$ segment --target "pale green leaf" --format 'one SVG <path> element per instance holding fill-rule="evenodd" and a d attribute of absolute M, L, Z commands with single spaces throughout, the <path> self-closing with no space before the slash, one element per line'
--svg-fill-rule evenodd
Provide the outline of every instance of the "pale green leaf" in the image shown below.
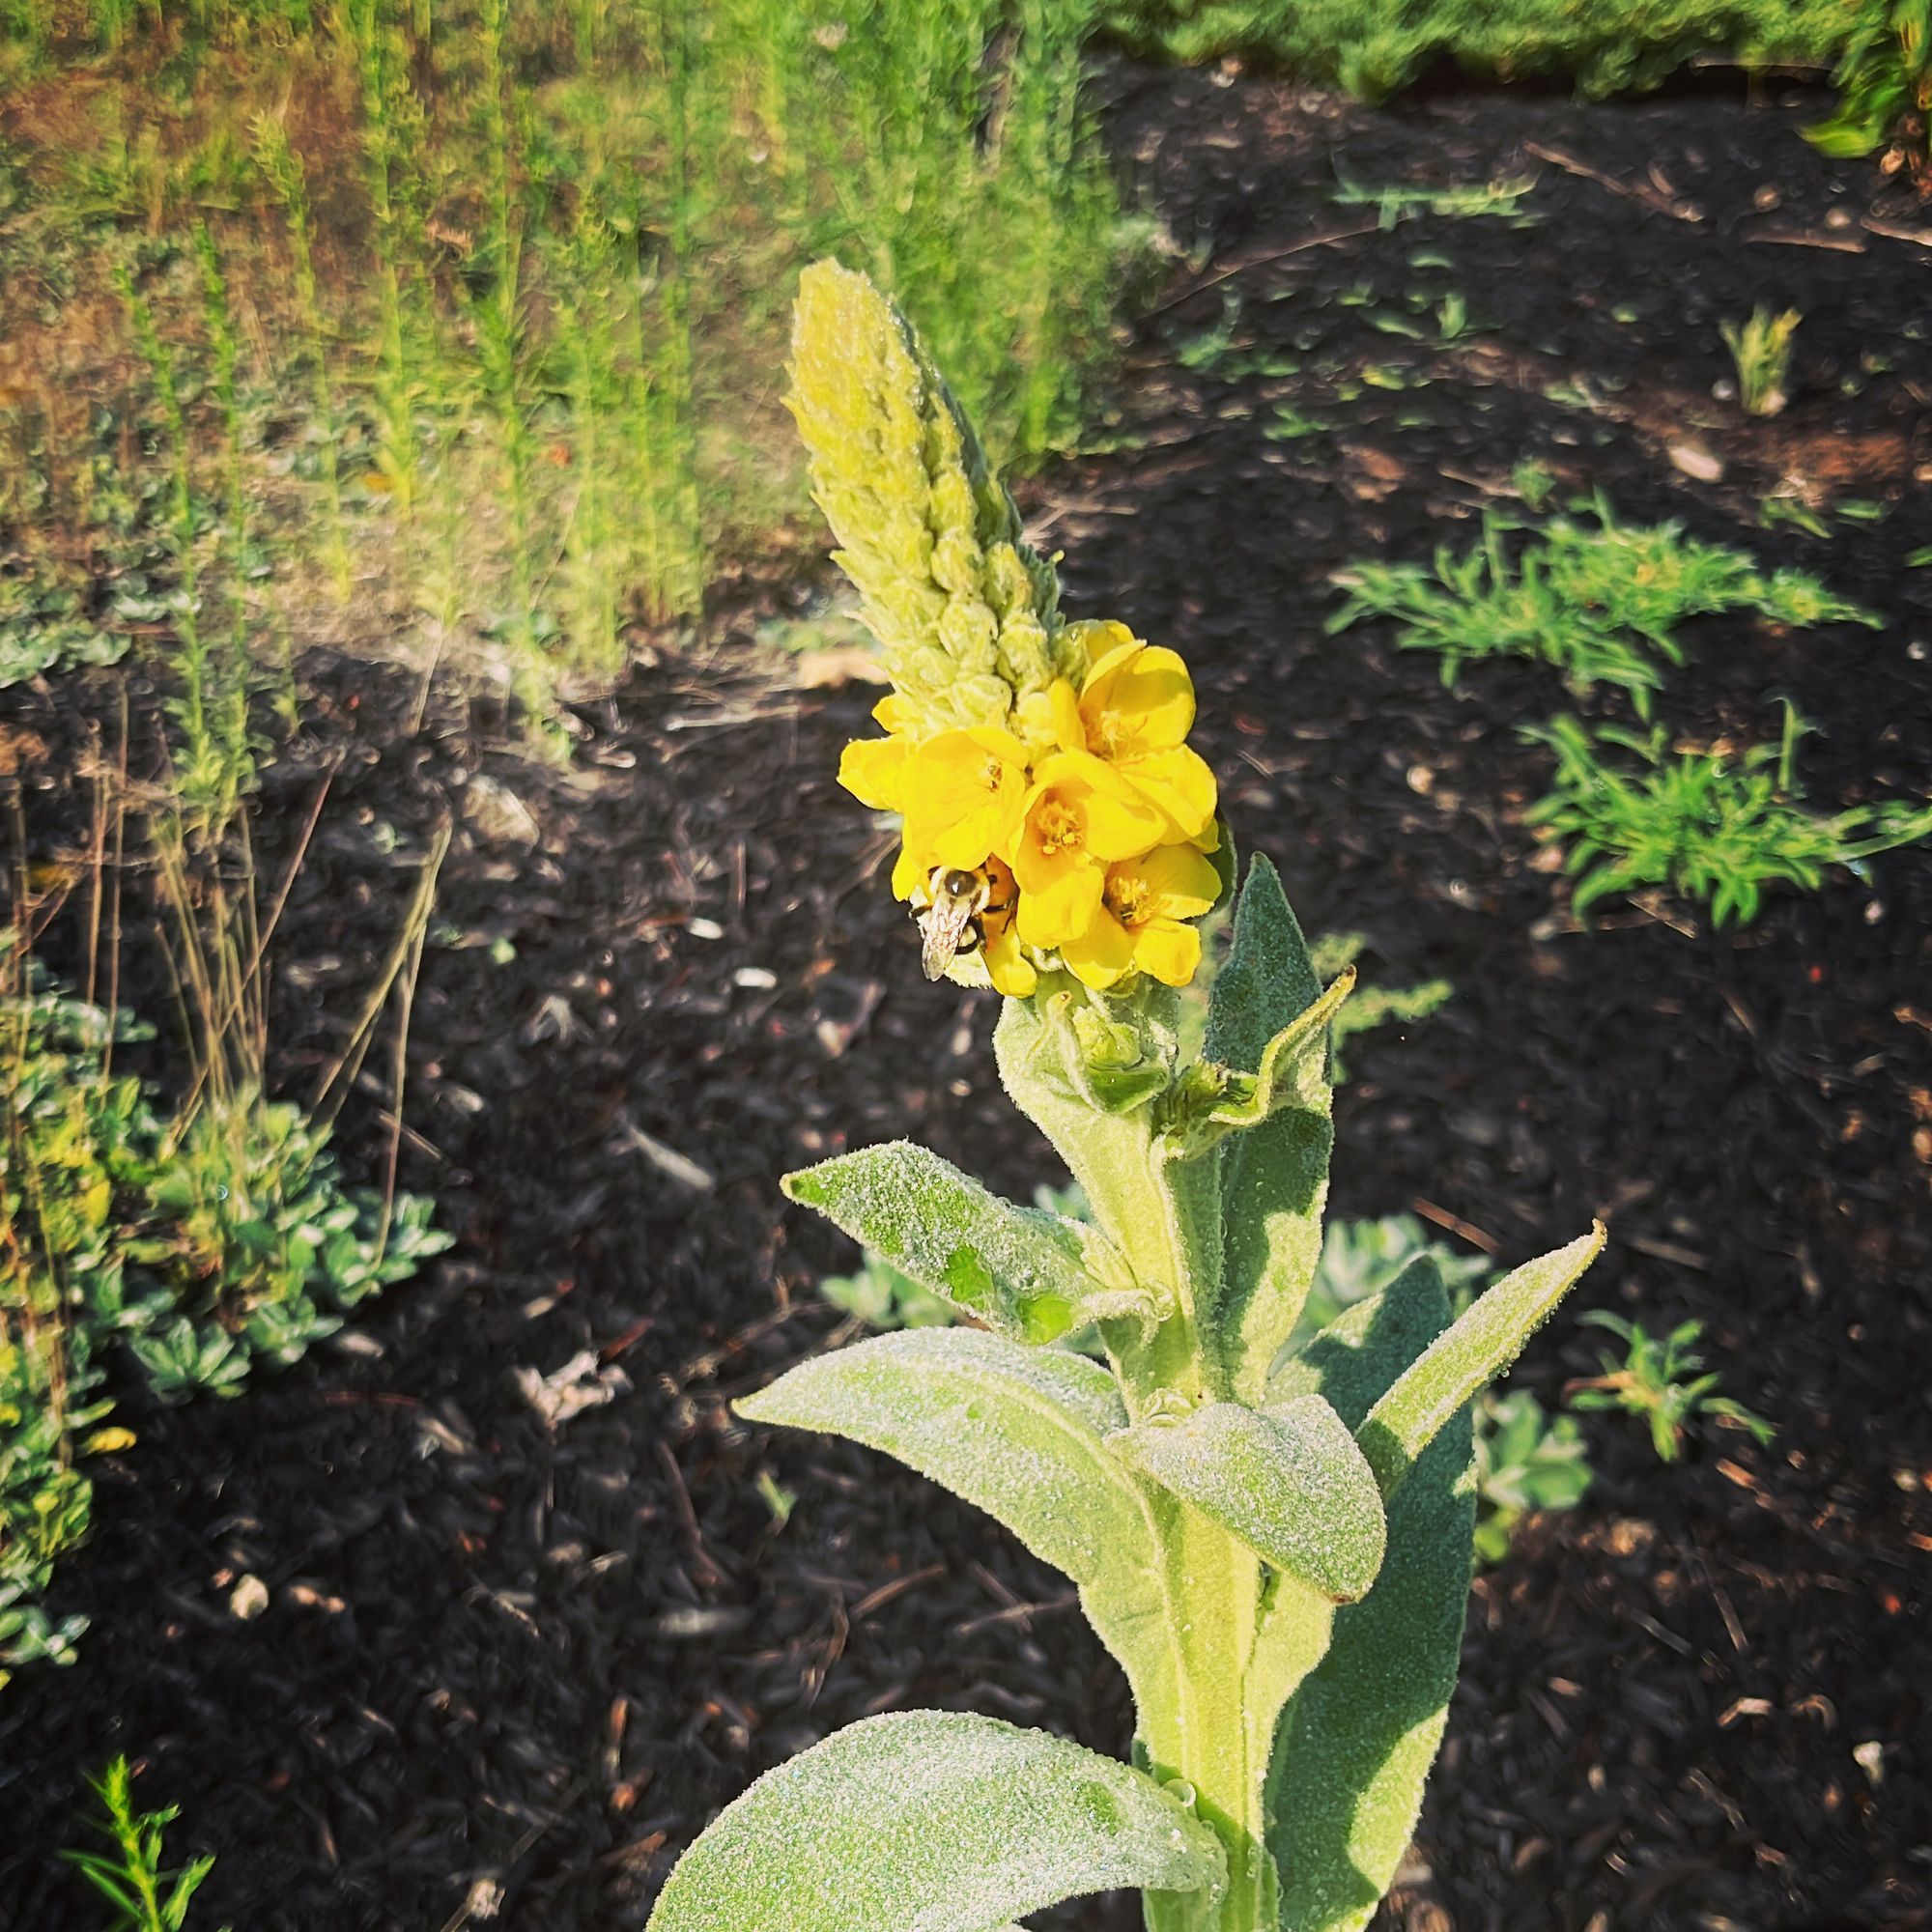
<path fill-rule="evenodd" d="M 1268 1844 L 1281 1873 L 1282 1925 L 1297 1932 L 1357 1932 L 1370 1921 L 1410 1839 L 1454 1688 L 1470 1577 L 1475 1504 L 1471 1430 L 1466 1408 L 1438 1433 L 1387 1508 L 1388 1547 L 1380 1574 L 1365 1601 L 1336 1610 L 1329 1648 L 1282 1712 L 1268 1779 Z M 1433 1261 L 1421 1256 L 1379 1294 L 1350 1308 L 1280 1370 L 1269 1385 L 1271 1403 L 1321 1392 L 1351 1428 L 1449 1322 L 1449 1302 Z"/>
<path fill-rule="evenodd" d="M 1147 1420 L 1111 1437 L 1109 1446 L 1124 1460 L 1208 1517 L 1274 1566 L 1335 1602 L 1353 1602 L 1370 1589 L 1383 1556 L 1384 1516 L 1372 1472 L 1347 1427 L 1320 1395 L 1308 1395 L 1263 1413 L 1233 1403 L 1211 1403 L 1179 1418 Z"/>
<path fill-rule="evenodd" d="M 1513 1362 L 1526 1341 L 1600 1252 L 1606 1236 L 1600 1222 L 1589 1235 L 1512 1271 L 1488 1291 L 1406 1370 L 1378 1401 L 1357 1435 L 1385 1497 L 1393 1494 L 1432 1438 L 1479 1390 Z"/>
<path fill-rule="evenodd" d="M 1139 1492 L 1106 1447 L 1105 1437 L 1126 1426 L 1127 1416 L 1113 1378 L 1103 1366 L 1071 1352 L 1029 1349 L 1004 1338 L 967 1329 L 925 1328 L 888 1333 L 804 1362 L 736 1407 L 750 1421 L 833 1433 L 888 1453 L 997 1518 L 1037 1554 L 1084 1585 L 1119 1566 L 1151 1566 L 1155 1549 Z"/>
<path fill-rule="evenodd" d="M 1082 1321 L 1153 1309 L 1151 1300 L 1123 1280 L 1104 1284 L 1082 1264 L 1095 1237 L 1083 1236 L 1054 1215 L 1008 1204 L 934 1153 L 910 1143 L 895 1142 L 863 1150 L 783 1178 L 787 1196 L 815 1208 L 921 1285 L 1005 1335 L 1038 1344 L 1053 1340 Z"/>
<path fill-rule="evenodd" d="M 911 1712 L 875 1717 L 842 1730 L 764 1776 L 716 1819 L 678 1861 L 648 1922 L 648 1932 L 976 1932 L 1071 1896 L 1124 1887 L 1177 1892 L 1217 1888 L 1225 1877 L 1225 1857 L 1214 1833 L 1145 1774 L 1053 1736 L 967 1713 Z"/>

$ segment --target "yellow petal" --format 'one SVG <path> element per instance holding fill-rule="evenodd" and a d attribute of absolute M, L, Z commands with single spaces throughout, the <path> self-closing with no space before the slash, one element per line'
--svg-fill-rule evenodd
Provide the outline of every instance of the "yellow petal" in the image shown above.
<path fill-rule="evenodd" d="M 985 963 L 995 988 L 1007 997 L 1025 998 L 1033 994 L 1037 984 L 1037 972 L 1021 948 L 1016 933 L 1009 926 L 997 933 L 989 933 L 984 950 Z"/>
<path fill-rule="evenodd" d="M 1195 698 L 1190 675 L 1180 655 L 1166 647 L 1142 646 L 1132 651 L 1115 651 L 1093 669 L 1080 696 L 1090 742 L 1101 750 L 1154 752 L 1181 746 L 1195 719 Z"/>
<path fill-rule="evenodd" d="M 1170 986 L 1187 985 L 1198 969 L 1203 949 L 1198 927 L 1168 919 L 1157 918 L 1138 927 L 1133 936 L 1133 959 L 1136 966 Z"/>
<path fill-rule="evenodd" d="M 838 781 L 864 804 L 879 810 L 901 810 L 910 748 L 903 740 L 890 738 L 855 740 L 847 744 L 841 753 Z"/>
<path fill-rule="evenodd" d="M 1099 990 L 1110 986 L 1134 968 L 1136 949 L 1136 939 L 1104 906 L 1082 934 L 1062 944 L 1061 955 L 1068 970 L 1085 984 Z"/>
<path fill-rule="evenodd" d="M 923 862 L 910 845 L 902 844 L 895 861 L 890 886 L 895 897 L 901 900 L 911 900 L 916 890 L 922 887 L 929 876 L 932 865 Z"/>
<path fill-rule="evenodd" d="M 871 715 L 878 724 L 889 732 L 903 733 L 909 729 L 914 720 L 913 710 L 907 698 L 901 694 L 895 692 L 884 696 L 873 707 Z"/>
<path fill-rule="evenodd" d="M 1015 926 L 1021 942 L 1037 951 L 1050 951 L 1078 938 L 1093 922 L 1100 904 L 1105 876 L 1099 867 L 1090 864 L 1060 865 L 1037 891 L 1027 889 L 1023 881 Z"/>
<path fill-rule="evenodd" d="M 1192 919 L 1208 912 L 1219 895 L 1220 881 L 1214 867 L 1191 844 L 1172 844 L 1158 847 L 1137 863 L 1134 868 L 1158 902 L 1157 918 Z"/>
<path fill-rule="evenodd" d="M 1025 810 L 1027 797 L 1025 748 L 1010 733 L 993 726 L 945 732 L 922 744 L 912 755 L 902 788 L 909 841 L 932 852 L 936 864 L 974 867 L 1009 841 Z"/>
<path fill-rule="evenodd" d="M 1163 817 L 1171 839 L 1193 841 L 1212 828 L 1217 799 L 1216 783 L 1211 770 L 1193 749 L 1183 746 L 1124 761 L 1116 768 Z"/>
<path fill-rule="evenodd" d="M 1088 748 L 1086 729 L 1078 696 L 1069 681 L 1058 678 L 1049 689 L 1048 697 L 1050 705 L 1054 739 L 1061 750 L 1066 752 L 1085 752 Z"/>

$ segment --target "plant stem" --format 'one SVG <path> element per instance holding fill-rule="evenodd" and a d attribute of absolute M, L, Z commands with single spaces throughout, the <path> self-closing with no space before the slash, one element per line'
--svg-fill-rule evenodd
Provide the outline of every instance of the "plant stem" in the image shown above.
<path fill-rule="evenodd" d="M 1168 1588 L 1181 1662 L 1181 1677 L 1171 1697 L 1142 1714 L 1140 1744 L 1151 1775 L 1164 1782 L 1180 1779 L 1193 1788 L 1197 1814 L 1220 1834 L 1228 1851 L 1229 1882 L 1223 1893 L 1148 1894 L 1145 1912 L 1150 1932 L 1274 1932 L 1270 1904 L 1274 1889 L 1264 1847 L 1263 1790 L 1266 1767 L 1265 1739 L 1259 1758 L 1253 1752 L 1245 1693 L 1248 1665 L 1254 1654 L 1261 1591 L 1259 1561 L 1200 1514 L 1183 1508 L 1176 1513 L 1168 1551 Z"/>

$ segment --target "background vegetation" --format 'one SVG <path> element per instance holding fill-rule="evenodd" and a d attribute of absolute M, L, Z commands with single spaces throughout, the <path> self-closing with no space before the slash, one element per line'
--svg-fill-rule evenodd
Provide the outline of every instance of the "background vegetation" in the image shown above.
<path fill-rule="evenodd" d="M 1359 0 L 1115 0 L 1111 19 L 1122 36 L 1146 50 L 1191 62 L 1230 53 L 1269 61 L 1310 79 L 1334 81 L 1372 98 L 1398 88 L 1439 60 L 1503 78 L 1571 74 L 1594 96 L 1653 84 L 1679 66 L 1701 56 L 1719 55 L 1748 66 L 1829 65 L 1845 44 L 1860 11 L 1860 0 L 1402 0 L 1383 6 Z"/>
<path fill-rule="evenodd" d="M 540 705 L 555 676 L 614 674 L 631 630 L 692 618 L 804 502 L 794 440 L 779 402 L 788 299 L 800 262 L 837 252 L 900 293 L 1005 462 L 1023 468 L 1073 439 L 1108 345 L 1113 309 L 1148 232 L 1124 220 L 1079 95 L 1092 9 L 1076 0 L 833 0 L 582 1 L 553 9 L 508 0 L 162 5 L 11 0 L 0 11 L 0 523 L 28 560 L 0 600 L 0 678 L 114 653 L 130 628 L 166 620 L 194 657 L 218 624 L 277 648 L 343 630 L 419 640 L 430 663 L 463 640 L 492 647 L 520 694 Z"/>

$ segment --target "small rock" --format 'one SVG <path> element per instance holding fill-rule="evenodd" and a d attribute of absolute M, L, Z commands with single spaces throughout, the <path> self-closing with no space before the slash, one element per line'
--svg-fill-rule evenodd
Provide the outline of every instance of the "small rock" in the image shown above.
<path fill-rule="evenodd" d="M 269 1607 L 270 1594 L 262 1579 L 252 1574 L 245 1574 L 238 1580 L 230 1594 L 228 1604 L 229 1611 L 239 1622 L 252 1621 Z"/>
<path fill-rule="evenodd" d="M 615 1365 L 601 1365 L 595 1350 L 582 1350 L 546 1378 L 529 1366 L 518 1366 L 513 1376 L 521 1394 L 554 1431 L 585 1410 L 603 1406 L 631 1389 L 628 1378 Z"/>
<path fill-rule="evenodd" d="M 533 845 L 541 835 L 537 820 L 526 805 L 510 788 L 485 775 L 477 774 L 471 777 L 464 794 L 464 819 L 481 840 L 492 843 Z"/>
<path fill-rule="evenodd" d="M 1722 479 L 1725 465 L 1716 455 L 1699 445 L 1688 443 L 1672 444 L 1668 452 L 1670 463 L 1681 472 L 1696 481 L 1715 484 Z"/>
<path fill-rule="evenodd" d="M 1755 192 L 1753 199 L 1754 208 L 1759 212 L 1766 213 L 1774 211 L 1781 205 L 1782 197 L 1780 188 L 1768 184 L 1759 187 Z"/>

